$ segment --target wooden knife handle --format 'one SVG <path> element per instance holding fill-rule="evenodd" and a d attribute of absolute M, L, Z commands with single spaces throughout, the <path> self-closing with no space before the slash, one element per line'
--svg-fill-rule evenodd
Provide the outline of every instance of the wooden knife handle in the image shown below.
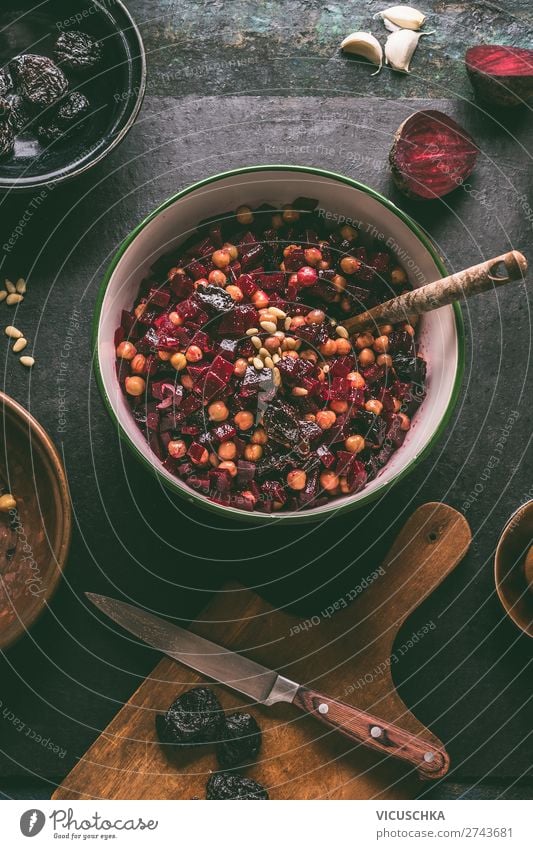
<path fill-rule="evenodd" d="M 424 779 L 440 779 L 448 772 L 450 761 L 444 746 L 435 746 L 393 724 L 384 721 L 344 703 L 333 699 L 318 692 L 301 686 L 294 697 L 293 704 L 343 734 L 350 739 L 384 754 L 398 758 L 411 764 L 417 769 L 420 777 Z"/>

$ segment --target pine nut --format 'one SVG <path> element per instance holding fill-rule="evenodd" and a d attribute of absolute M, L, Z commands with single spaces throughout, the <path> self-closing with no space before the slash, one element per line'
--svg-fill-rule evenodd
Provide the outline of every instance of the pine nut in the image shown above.
<path fill-rule="evenodd" d="M 275 333 L 277 329 L 277 325 L 273 322 L 267 321 L 261 321 L 260 324 L 261 328 L 267 332 L 271 333 Z"/>
<path fill-rule="evenodd" d="M 26 280 L 20 277 L 16 284 L 16 292 L 20 294 L 24 294 L 26 293 L 27 283 L 26 285 Z"/>
<path fill-rule="evenodd" d="M 23 301 L 23 295 L 16 293 L 14 294 L 8 294 L 6 300 L 7 305 L 15 305 Z"/>
<path fill-rule="evenodd" d="M 17 353 L 23 350 L 27 345 L 27 341 L 24 337 L 20 337 L 14 342 L 12 350 L 16 353 Z"/>
<path fill-rule="evenodd" d="M 336 327 L 336 334 L 340 337 L 346 339 L 350 338 L 349 337 L 348 331 L 342 326 L 340 325 Z"/>
<path fill-rule="evenodd" d="M 304 397 L 308 395 L 308 390 L 303 387 L 294 387 L 292 391 L 292 395 L 296 397 Z"/>
<path fill-rule="evenodd" d="M 269 352 L 266 348 L 262 347 L 259 350 L 259 356 L 264 357 L 262 358 L 268 357 L 270 356 Z"/>
<path fill-rule="evenodd" d="M 11 283 L 13 282 L 5 278 L 5 289 L 6 289 L 8 293 L 14 293 L 16 292 L 16 288 L 15 284 Z"/>
<path fill-rule="evenodd" d="M 276 364 L 281 360 L 280 354 L 276 353 L 272 356 L 273 363 Z"/>
<path fill-rule="evenodd" d="M 4 288 L 3 290 L 0 290 L 0 302 L 4 300 L 7 296 L 8 293 L 7 292 Z"/>
<path fill-rule="evenodd" d="M 259 332 L 258 328 L 250 328 L 246 331 L 246 335 L 250 336 L 254 336 Z"/>
<path fill-rule="evenodd" d="M 20 362 L 24 367 L 28 368 L 32 368 L 35 363 L 35 361 L 33 357 L 29 356 L 24 356 L 20 357 Z"/>
<path fill-rule="evenodd" d="M 259 350 L 262 346 L 262 344 L 261 339 L 257 336 L 252 336 L 251 341 L 255 348 Z"/>
<path fill-rule="evenodd" d="M 293 350 L 296 348 L 297 344 L 297 340 L 291 337 L 287 337 L 285 340 L 285 344 L 287 349 L 289 350 Z"/>
<path fill-rule="evenodd" d="M 287 317 L 285 312 L 279 308 L 275 307 L 270 307 L 269 310 L 273 316 L 274 315 L 277 318 L 282 319 L 286 319 L 286 316 Z"/>
<path fill-rule="evenodd" d="M 5 329 L 5 335 L 13 339 L 18 339 L 23 337 L 23 333 L 14 326 L 7 326 Z"/>
<path fill-rule="evenodd" d="M 273 335 L 277 338 L 281 340 L 284 340 L 285 338 L 285 334 L 283 331 L 277 330 Z"/>
<path fill-rule="evenodd" d="M 274 368 L 274 364 L 273 360 L 270 356 L 266 356 L 264 360 L 264 364 L 267 368 L 272 369 Z"/>
<path fill-rule="evenodd" d="M 264 364 L 262 360 L 258 357 L 253 358 L 253 364 L 255 368 L 259 371 L 263 369 L 264 368 Z"/>
<path fill-rule="evenodd" d="M 281 384 L 281 374 L 278 368 L 276 367 L 275 366 L 272 372 L 274 385 L 276 386 L 280 386 Z"/>
<path fill-rule="evenodd" d="M 325 364 L 322 366 L 322 370 L 324 373 L 325 374 L 329 373 L 330 369 L 330 365 L 329 364 Z"/>
<path fill-rule="evenodd" d="M 293 318 L 289 317 L 285 320 L 284 326 L 285 330 L 289 330 Z"/>

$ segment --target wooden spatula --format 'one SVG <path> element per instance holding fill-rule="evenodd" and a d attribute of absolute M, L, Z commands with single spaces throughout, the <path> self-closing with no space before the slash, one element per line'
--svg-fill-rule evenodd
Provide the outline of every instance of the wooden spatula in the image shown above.
<path fill-rule="evenodd" d="M 360 331 L 376 325 L 404 321 L 411 315 L 424 313 L 501 286 L 513 281 L 523 279 L 527 269 L 527 260 L 519 251 L 512 251 L 504 254 L 403 294 L 358 315 L 345 320 L 341 323 L 351 333 Z"/>

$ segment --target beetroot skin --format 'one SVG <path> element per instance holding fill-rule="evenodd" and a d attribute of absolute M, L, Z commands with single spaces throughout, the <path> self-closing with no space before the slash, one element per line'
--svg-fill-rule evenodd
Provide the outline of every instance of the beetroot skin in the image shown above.
<path fill-rule="evenodd" d="M 200 226 L 194 236 L 174 254 L 157 260 L 148 279 L 142 280 L 133 310 L 123 312 L 115 337 L 118 378 L 136 422 L 162 466 L 200 495 L 222 505 L 270 513 L 310 509 L 362 490 L 404 442 L 413 415 L 425 396 L 426 364 L 418 352 L 414 328 L 406 324 L 382 327 L 349 339 L 337 323 L 410 287 L 405 272 L 382 242 L 363 240 L 353 227 L 326 228 L 312 201 L 300 199 L 291 207 L 279 211 L 266 206 Z M 432 131 L 440 113 L 418 113 L 408 133 L 423 160 L 422 140 L 443 138 Z M 452 146 L 456 125 L 446 118 L 443 144 L 460 159 L 465 137 Z M 443 175 L 437 172 L 431 184 L 433 196 L 444 189 Z"/>
<path fill-rule="evenodd" d="M 398 129 L 389 156 L 389 160 L 394 181 L 400 190 L 407 195 L 424 199 L 441 198 L 455 189 L 469 177 L 473 170 L 478 156 L 478 149 L 470 135 L 447 115 L 436 110 L 425 110 L 413 113 Z"/>

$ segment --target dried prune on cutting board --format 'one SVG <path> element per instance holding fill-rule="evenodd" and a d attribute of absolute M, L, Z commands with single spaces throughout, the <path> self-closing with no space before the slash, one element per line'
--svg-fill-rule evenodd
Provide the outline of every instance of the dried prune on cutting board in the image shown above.
<path fill-rule="evenodd" d="M 5 118 L 0 120 L 0 160 L 8 156 L 13 152 L 15 139 L 12 127 L 9 121 Z"/>
<path fill-rule="evenodd" d="M 0 97 L 4 97 L 13 87 L 13 83 L 12 78 L 9 72 L 5 67 L 0 70 Z"/>
<path fill-rule="evenodd" d="M 206 786 L 206 800 L 267 800 L 269 797 L 267 790 L 260 784 L 254 780 L 230 773 L 215 773 L 209 779 Z"/>
<path fill-rule="evenodd" d="M 250 714 L 239 712 L 226 716 L 226 724 L 224 729 L 223 736 L 216 749 L 217 757 L 220 767 L 227 770 L 250 764 L 257 758 L 261 745 L 261 731 L 256 721 Z"/>
<path fill-rule="evenodd" d="M 212 742 L 221 738 L 224 726 L 224 715 L 220 704 L 214 692 L 206 687 L 196 687 L 182 694 L 172 703 L 164 715 L 160 714 L 156 718 L 156 728 L 161 742 L 178 746 L 188 746 L 203 743 Z"/>
<path fill-rule="evenodd" d="M 49 58 L 34 54 L 25 54 L 17 57 L 10 63 L 10 67 L 18 93 L 22 95 L 28 103 L 37 108 L 45 108 L 55 103 L 67 91 L 69 84 L 64 72 Z"/>
<path fill-rule="evenodd" d="M 101 62 L 103 50 L 101 42 L 96 41 L 87 34 L 80 31 L 66 31 L 61 34 L 56 42 L 54 54 L 57 62 L 63 67 L 69 70 L 76 71 L 81 71 L 93 69 Z"/>
<path fill-rule="evenodd" d="M 11 125 L 14 133 L 17 134 L 28 127 L 32 121 L 32 117 L 25 101 L 20 95 L 13 94 L 9 94 L 6 99 L 10 106 L 9 119 Z"/>

